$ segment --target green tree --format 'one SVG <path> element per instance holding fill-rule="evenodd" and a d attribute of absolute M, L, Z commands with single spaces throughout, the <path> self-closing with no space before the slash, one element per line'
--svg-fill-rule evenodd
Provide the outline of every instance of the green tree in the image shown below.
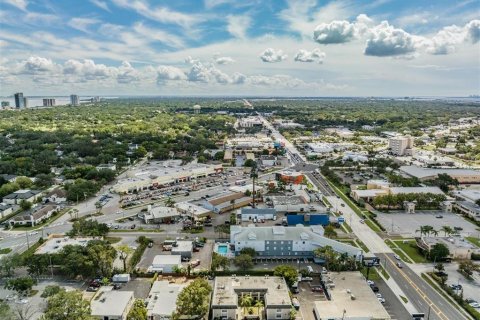
<path fill-rule="evenodd" d="M 9 320 L 14 320 L 14 316 L 9 306 L 6 302 L 2 301 L 0 301 L 0 319 Z"/>
<path fill-rule="evenodd" d="M 35 176 L 35 184 L 34 182 L 35 187 L 42 189 L 50 187 L 54 182 L 53 176 L 54 175 L 50 174 L 41 173 Z"/>
<path fill-rule="evenodd" d="M 255 165 L 255 161 L 252 159 L 247 159 L 244 163 L 244 167 L 254 167 Z"/>
<path fill-rule="evenodd" d="M 15 178 L 15 182 L 18 184 L 21 189 L 29 189 L 32 185 L 33 184 L 31 179 L 27 177 L 23 176 L 22 176 Z"/>
<path fill-rule="evenodd" d="M 25 264 L 27 267 L 27 271 L 30 275 L 34 277 L 38 277 L 43 274 L 48 270 L 49 262 L 49 258 L 47 255 L 41 254 L 34 254 L 26 258 Z"/>
<path fill-rule="evenodd" d="M 21 265 L 22 261 L 22 260 L 21 256 L 17 253 L 13 253 L 13 254 L 6 255 L 1 259 L 0 260 L 0 275 L 2 275 L 5 277 L 12 277 L 14 274 L 14 270 Z"/>
<path fill-rule="evenodd" d="M 214 271 L 216 271 L 221 268 L 223 270 L 227 270 L 230 263 L 230 260 L 226 257 L 214 252 L 212 258 L 211 270 Z"/>
<path fill-rule="evenodd" d="M 108 242 L 104 241 L 96 241 L 90 241 L 87 246 L 87 252 L 91 262 L 93 262 L 97 273 L 105 277 L 110 277 L 112 273 L 113 269 L 113 263 L 117 255 L 117 251 Z"/>
<path fill-rule="evenodd" d="M 119 258 L 122 260 L 123 264 L 123 271 L 126 272 L 127 270 L 127 262 L 128 256 L 132 254 L 135 251 L 126 244 L 122 244 L 117 247 L 117 250 L 119 254 Z"/>
<path fill-rule="evenodd" d="M 294 267 L 287 265 L 280 265 L 274 268 L 274 275 L 276 276 L 283 277 L 285 280 L 288 286 L 292 286 L 297 280 L 298 276 L 298 272 Z"/>
<path fill-rule="evenodd" d="M 328 238 L 333 238 L 337 236 L 337 233 L 332 225 L 328 224 L 324 229 L 324 236 Z"/>
<path fill-rule="evenodd" d="M 239 303 L 240 305 L 243 309 L 244 314 L 246 314 L 246 309 L 252 306 L 253 302 L 253 298 L 251 294 L 243 294 L 240 296 Z"/>
<path fill-rule="evenodd" d="M 47 298 L 59 293 L 62 291 L 64 291 L 66 290 L 58 285 L 49 285 L 47 286 L 46 286 L 41 295 L 42 298 Z"/>
<path fill-rule="evenodd" d="M 439 272 L 441 272 L 445 270 L 443 263 L 436 263 L 434 267 L 434 269 L 435 269 Z"/>
<path fill-rule="evenodd" d="M 83 218 L 73 223 L 72 228 L 68 233 L 68 235 L 73 237 L 78 236 L 105 236 L 109 231 L 108 226 L 104 223 L 100 223 L 95 220 L 87 220 Z"/>
<path fill-rule="evenodd" d="M 140 299 L 136 299 L 130 311 L 127 316 L 127 320 L 147 320 L 147 309 L 146 309 L 144 301 Z"/>
<path fill-rule="evenodd" d="M 253 258 L 256 257 L 257 253 L 255 249 L 250 247 L 245 247 L 240 250 L 240 254 L 244 254 L 249 255 Z"/>
<path fill-rule="evenodd" d="M 180 317 L 185 316 L 200 318 L 204 317 L 207 313 L 209 309 L 209 299 L 212 289 L 208 282 L 204 279 L 196 279 L 192 282 L 181 291 L 177 298 L 176 305 L 176 309 L 172 316 L 173 320 L 178 320 Z"/>
<path fill-rule="evenodd" d="M 19 294 L 23 296 L 27 296 L 31 290 L 34 284 L 35 285 L 36 284 L 36 280 L 30 277 L 19 277 L 17 278 L 9 279 L 5 284 L 5 289 L 13 290 L 17 292 Z"/>
<path fill-rule="evenodd" d="M 14 192 L 20 189 L 20 186 L 15 182 L 8 182 L 10 183 L 3 184 L 0 188 L 0 197 L 4 197 L 4 196 Z"/>
<path fill-rule="evenodd" d="M 251 256 L 248 254 L 240 254 L 234 258 L 234 264 L 239 268 L 242 270 L 247 270 L 252 268 L 254 264 L 253 261 L 252 256 Z"/>
<path fill-rule="evenodd" d="M 430 250 L 429 255 L 432 260 L 440 261 L 446 258 L 450 253 L 450 252 L 447 246 L 441 243 L 436 243 Z"/>
<path fill-rule="evenodd" d="M 452 234 L 454 231 L 452 227 L 448 226 L 442 226 L 441 231 L 443 231 L 446 238 L 447 234 L 448 235 Z"/>
<path fill-rule="evenodd" d="M 21 209 L 24 211 L 31 209 L 32 205 L 32 203 L 28 201 L 24 200 L 21 200 L 19 204 Z"/>
<path fill-rule="evenodd" d="M 42 320 L 69 320 L 73 319 L 78 320 L 94 320 L 95 318 L 91 316 L 90 303 L 83 299 L 81 291 L 62 291 L 48 298 L 45 312 L 41 319 Z"/>

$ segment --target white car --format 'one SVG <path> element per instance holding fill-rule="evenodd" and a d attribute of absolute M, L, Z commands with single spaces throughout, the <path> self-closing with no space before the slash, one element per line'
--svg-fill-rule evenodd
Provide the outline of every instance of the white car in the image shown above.
<path fill-rule="evenodd" d="M 360 223 L 364 224 L 365 223 L 363 219 L 362 220 L 361 218 Z"/>
<path fill-rule="evenodd" d="M 394 258 L 398 260 L 401 260 L 400 256 L 396 254 L 394 254 Z"/>
<path fill-rule="evenodd" d="M 385 303 L 385 299 L 383 298 L 377 298 L 380 303 L 384 304 Z"/>
<path fill-rule="evenodd" d="M 375 285 L 374 281 L 370 280 L 367 280 L 367 284 L 371 286 L 371 285 Z"/>
<path fill-rule="evenodd" d="M 380 293 L 376 293 L 377 298 L 382 298 L 382 295 Z"/>
<path fill-rule="evenodd" d="M 17 304 L 26 304 L 30 301 L 27 299 L 22 299 L 15 301 Z"/>
<path fill-rule="evenodd" d="M 34 235 L 38 234 L 38 231 L 33 231 L 28 234 L 30 235 Z"/>

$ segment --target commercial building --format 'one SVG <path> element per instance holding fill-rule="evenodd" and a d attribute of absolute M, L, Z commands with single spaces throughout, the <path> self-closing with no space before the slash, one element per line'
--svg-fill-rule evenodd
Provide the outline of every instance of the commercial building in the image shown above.
<path fill-rule="evenodd" d="M 276 179 L 283 182 L 287 184 L 300 184 L 304 181 L 304 177 L 303 173 L 295 171 L 287 170 L 285 170 L 280 172 L 276 173 Z"/>
<path fill-rule="evenodd" d="M 480 183 L 480 171 L 469 169 L 443 168 L 424 168 L 416 166 L 403 166 L 398 169 L 402 172 L 410 176 L 415 177 L 422 181 L 426 181 L 436 179 L 439 174 L 446 174 L 453 178 L 457 179 L 461 184 L 476 183 Z"/>
<path fill-rule="evenodd" d="M 71 94 L 73 95 L 70 95 L 70 102 L 71 106 L 79 106 L 80 102 L 79 104 L 79 96 L 75 94 Z"/>
<path fill-rule="evenodd" d="M 46 205 L 38 206 L 31 209 L 27 212 L 16 216 L 8 222 L 12 225 L 25 225 L 34 226 L 43 222 L 52 216 L 56 212 L 60 209 L 56 204 L 48 204 Z"/>
<path fill-rule="evenodd" d="M 195 220 L 199 220 L 206 217 L 213 212 L 211 210 L 196 204 L 189 202 L 185 201 L 185 202 L 176 203 L 174 206 L 178 211 L 179 213 L 184 214 L 189 216 Z"/>
<path fill-rule="evenodd" d="M 477 204 L 473 202 L 467 201 L 455 201 L 453 204 L 453 211 L 461 213 L 467 215 L 476 221 L 480 221 L 480 205 Z"/>
<path fill-rule="evenodd" d="M 73 238 L 61 235 L 50 235 L 47 241 L 44 242 L 35 252 L 35 254 L 54 254 L 60 252 L 65 246 L 72 245 L 86 246 L 89 241 L 98 240 L 102 240 L 104 237 L 77 237 Z"/>
<path fill-rule="evenodd" d="M 375 197 L 390 194 L 396 195 L 399 194 L 424 194 L 428 193 L 435 194 L 444 195 L 443 191 L 436 187 L 390 187 L 384 185 L 377 189 L 371 189 L 363 190 L 357 189 L 351 190 L 350 196 L 357 201 L 361 199 L 367 202 L 372 201 Z"/>
<path fill-rule="evenodd" d="M 1 103 L 1 107 L 4 109 L 9 108 L 10 106 L 10 102 L 8 101 L 2 101 Z"/>
<path fill-rule="evenodd" d="M 413 154 L 413 149 L 414 141 L 413 137 L 409 136 L 397 136 L 389 139 L 389 149 L 391 150 L 392 154 L 400 156 L 412 156 Z"/>
<path fill-rule="evenodd" d="M 376 295 L 366 282 L 364 276 L 359 272 L 343 272 L 334 275 L 332 274 L 327 275 L 334 285 L 329 287 L 330 300 L 320 301 L 315 301 L 313 311 L 317 320 L 390 320 L 390 316 L 378 299 Z"/>
<path fill-rule="evenodd" d="M 153 260 L 152 265 L 148 268 L 147 272 L 151 272 L 151 273 L 155 272 L 168 273 L 173 273 L 175 268 L 181 268 L 181 256 L 179 255 L 156 255 Z"/>
<path fill-rule="evenodd" d="M 3 197 L 3 202 L 14 205 L 15 204 L 20 204 L 20 202 L 24 200 L 32 203 L 36 201 L 41 195 L 41 191 L 36 190 L 22 189 L 23 190 L 18 190 L 10 194 Z"/>
<path fill-rule="evenodd" d="M 248 152 L 259 153 L 263 152 L 264 149 L 274 149 L 274 142 L 271 137 L 269 137 L 264 134 L 257 134 L 255 135 L 238 135 L 232 138 L 227 139 L 225 146 L 227 150 L 231 150 L 235 154 L 243 154 Z"/>
<path fill-rule="evenodd" d="M 15 93 L 14 96 L 15 104 L 15 108 L 20 109 L 22 109 L 26 107 L 25 105 L 25 101 L 23 95 L 23 93 Z"/>
<path fill-rule="evenodd" d="M 149 204 L 147 211 L 144 215 L 144 220 L 146 224 L 170 223 L 172 223 L 179 219 L 181 215 L 177 209 L 177 208 L 157 206 L 158 207 L 153 207 Z"/>
<path fill-rule="evenodd" d="M 329 128 L 325 129 L 326 132 L 331 134 L 335 134 L 343 138 L 351 138 L 354 136 L 354 132 L 347 128 L 343 127 L 338 127 L 334 128 Z"/>
<path fill-rule="evenodd" d="M 277 216 L 276 214 L 276 210 L 271 208 L 254 208 L 248 207 L 250 208 L 242 208 L 240 211 L 241 221 L 251 221 L 256 222 L 254 221 L 269 220 L 276 220 Z"/>
<path fill-rule="evenodd" d="M 262 301 L 264 306 L 263 314 L 258 318 L 269 320 L 277 320 L 290 319 L 290 313 L 292 306 L 288 287 L 283 277 L 255 276 L 244 276 L 240 277 L 234 276 L 228 277 L 216 277 L 213 292 L 211 307 L 212 319 L 242 319 L 249 314 L 244 314 L 244 310 L 239 306 L 239 301 L 243 295 L 251 295 L 254 301 Z"/>
<path fill-rule="evenodd" d="M 223 171 L 223 168 L 221 164 L 210 165 L 197 163 L 192 163 L 182 166 L 180 161 L 171 160 L 173 161 L 153 161 L 138 169 L 128 171 L 125 178 L 118 180 L 117 184 L 113 186 L 113 190 L 118 193 L 131 193 L 137 191 L 145 190 L 152 187 L 159 187 L 172 185 L 192 180 L 217 174 Z"/>
<path fill-rule="evenodd" d="M 257 227 L 253 226 L 244 227 L 235 225 L 231 226 L 230 235 L 230 243 L 233 247 L 236 255 L 244 248 L 254 248 L 260 257 L 299 258 L 312 258 L 314 249 L 330 246 L 336 251 L 340 253 L 346 253 L 350 256 L 354 256 L 358 260 L 362 260 L 362 250 L 356 247 L 323 237 L 324 232 L 323 227 L 319 225 L 307 227 L 301 226 L 295 226 L 289 227 L 277 226 Z"/>
<path fill-rule="evenodd" d="M 126 320 L 128 314 L 134 303 L 134 293 L 131 291 L 123 291 L 113 290 L 113 287 L 109 286 L 110 287 L 101 287 L 101 288 L 90 302 L 92 316 L 98 319 L 105 320 Z"/>
<path fill-rule="evenodd" d="M 472 254 L 480 254 L 480 248 L 479 248 L 462 238 L 454 237 L 421 237 L 415 239 L 418 247 L 424 250 L 429 251 L 437 244 L 443 244 L 449 249 L 449 253 L 448 258 L 453 259 L 471 259 Z"/>
<path fill-rule="evenodd" d="M 13 205 L 4 203 L 0 203 L 0 218 L 3 218 L 12 213 L 13 213 Z"/>
<path fill-rule="evenodd" d="M 242 118 L 237 121 L 236 126 L 238 128 L 244 128 L 259 127 L 263 127 L 263 122 L 260 117 L 256 116 L 250 116 L 248 117 Z"/>
<path fill-rule="evenodd" d="M 207 201 L 205 200 L 201 205 L 205 208 L 215 213 L 223 213 L 227 211 L 232 210 L 249 205 L 252 201 L 252 197 L 245 196 L 244 192 L 232 192 L 228 191 L 230 192 L 225 192 L 211 198 Z"/>
<path fill-rule="evenodd" d="M 176 245 L 172 247 L 171 254 L 173 255 L 177 255 L 184 259 L 187 258 L 191 258 L 192 256 L 193 246 L 193 242 L 191 241 L 176 241 Z"/>
<path fill-rule="evenodd" d="M 56 102 L 57 101 L 53 98 L 44 98 L 43 101 L 43 107 L 50 107 L 55 106 Z"/>
<path fill-rule="evenodd" d="M 147 320 L 163 320 L 170 319 L 172 314 L 176 308 L 176 301 L 179 294 L 186 286 L 188 284 L 183 284 L 171 283 L 165 280 L 153 282 L 150 292 L 146 300 L 147 304 L 146 308 L 147 310 Z"/>

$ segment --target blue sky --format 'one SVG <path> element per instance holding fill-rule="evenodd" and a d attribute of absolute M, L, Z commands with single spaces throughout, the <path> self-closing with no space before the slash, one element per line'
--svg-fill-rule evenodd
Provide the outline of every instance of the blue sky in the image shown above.
<path fill-rule="evenodd" d="M 66 95 L 72 93 L 87 95 L 276 95 L 284 96 L 459 96 L 480 93 L 480 0 L 450 1 L 378 0 L 374 1 L 280 0 L 180 0 L 172 1 L 138 0 L 0 0 L 0 95 L 8 95 L 21 90 L 27 95 Z"/>

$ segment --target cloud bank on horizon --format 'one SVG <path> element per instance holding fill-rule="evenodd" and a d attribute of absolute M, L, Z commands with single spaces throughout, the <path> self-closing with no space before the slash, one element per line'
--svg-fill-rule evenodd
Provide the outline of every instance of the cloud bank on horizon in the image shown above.
<path fill-rule="evenodd" d="M 44 2 L 29 0 L 3 0 L 0 4 L 0 95 L 8 95 L 21 90 L 28 95 L 109 94 L 140 95 L 268 95 L 291 96 L 382 96 L 417 95 L 459 96 L 480 93 L 480 0 L 450 1 L 379 0 L 359 2 L 352 0 L 243 0 L 182 0 L 161 3 L 151 0 L 104 0 Z"/>

